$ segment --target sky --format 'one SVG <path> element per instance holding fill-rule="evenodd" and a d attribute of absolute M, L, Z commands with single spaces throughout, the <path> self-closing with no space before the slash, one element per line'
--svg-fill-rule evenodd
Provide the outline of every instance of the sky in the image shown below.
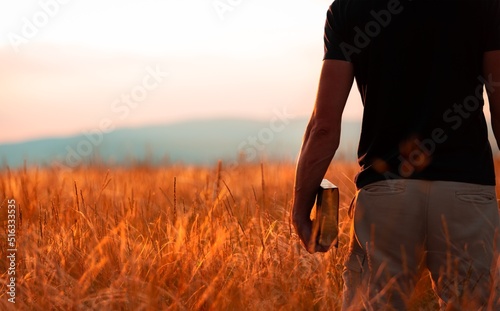
<path fill-rule="evenodd" d="M 332 0 L 62 0 L 12 1 L 0 0 L 0 143 L 14 142 L 45 137 L 55 137 L 71 135 L 94 129 L 124 127 L 171 123 L 190 119 L 235 118 L 270 119 L 279 110 L 295 117 L 309 117 L 313 108 L 323 56 L 323 30 L 326 12 Z M 361 119 L 361 103 L 355 86 L 343 114 L 345 119 Z"/>

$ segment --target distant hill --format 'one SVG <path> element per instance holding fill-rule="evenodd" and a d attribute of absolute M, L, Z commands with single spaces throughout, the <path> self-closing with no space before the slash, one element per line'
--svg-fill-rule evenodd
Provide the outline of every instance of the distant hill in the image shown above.
<path fill-rule="evenodd" d="M 13 168 L 21 166 L 25 163 L 43 165 L 54 164 L 70 167 L 97 160 L 105 163 L 124 164 L 139 161 L 146 161 L 152 163 L 161 163 L 212 164 L 219 160 L 228 161 L 258 161 L 263 158 L 269 160 L 296 160 L 308 119 L 302 118 L 281 122 L 259 121 L 231 119 L 200 120 L 136 128 L 121 128 L 105 134 L 90 131 L 89 133 L 65 138 L 48 138 L 17 143 L 0 145 L 0 158 L 3 164 Z M 354 160 L 360 131 L 360 122 L 343 122 L 341 145 L 336 157 Z"/>

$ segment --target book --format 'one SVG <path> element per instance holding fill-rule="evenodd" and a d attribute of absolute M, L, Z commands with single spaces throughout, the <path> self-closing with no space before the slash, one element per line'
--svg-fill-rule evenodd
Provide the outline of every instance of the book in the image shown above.
<path fill-rule="evenodd" d="M 315 243 L 329 249 L 334 244 L 336 248 L 338 244 L 339 223 L 338 225 L 339 203 L 339 188 L 328 180 L 327 179 L 323 179 L 318 190 L 315 206 L 312 208 L 311 219 L 313 223 L 312 228 L 312 239 L 310 240 L 317 242 Z"/>

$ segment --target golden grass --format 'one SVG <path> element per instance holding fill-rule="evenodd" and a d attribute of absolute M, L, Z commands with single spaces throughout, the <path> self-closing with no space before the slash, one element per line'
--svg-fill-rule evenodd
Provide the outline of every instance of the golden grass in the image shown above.
<path fill-rule="evenodd" d="M 294 174 L 294 163 L 269 163 L 258 165 L 243 164 L 230 167 L 223 165 L 208 168 L 187 166 L 115 168 L 95 166 L 66 171 L 54 168 L 7 170 L 0 171 L 0 224 L 6 229 L 7 199 L 15 199 L 17 206 L 17 231 L 16 304 L 9 303 L 6 285 L 8 280 L 6 255 L 7 241 L 4 229 L 0 235 L 0 310 L 274 310 L 338 310 L 341 302 L 341 264 L 346 254 L 350 220 L 346 212 L 355 190 L 352 180 L 358 168 L 356 163 L 336 163 L 331 166 L 326 177 L 340 187 L 341 217 L 340 247 L 323 254 L 309 255 L 300 243 L 289 220 Z M 424 286 L 420 308 L 431 307 L 434 302 L 428 284 Z"/>

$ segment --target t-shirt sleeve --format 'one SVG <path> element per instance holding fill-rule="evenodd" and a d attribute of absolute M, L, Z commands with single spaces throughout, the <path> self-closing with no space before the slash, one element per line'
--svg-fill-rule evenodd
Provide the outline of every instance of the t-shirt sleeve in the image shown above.
<path fill-rule="evenodd" d="M 335 0 L 331 5 L 328 10 L 325 24 L 324 35 L 324 59 L 335 59 L 339 60 L 350 61 L 349 57 L 344 52 L 342 48 L 345 36 L 345 26 L 343 23 L 344 20 L 341 15 L 342 14 L 339 0 Z"/>
<path fill-rule="evenodd" d="M 489 51 L 500 50 L 500 0 L 490 0 L 491 4 L 488 9 L 486 14 L 487 14 L 486 24 L 485 31 L 485 51 Z"/>

